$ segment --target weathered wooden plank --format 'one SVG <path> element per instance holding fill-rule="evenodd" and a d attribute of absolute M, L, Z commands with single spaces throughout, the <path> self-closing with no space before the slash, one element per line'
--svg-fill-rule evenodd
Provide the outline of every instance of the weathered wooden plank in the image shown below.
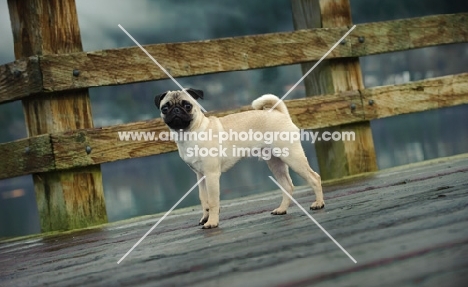
<path fill-rule="evenodd" d="M 276 33 L 201 41 L 178 43 L 146 45 L 148 52 L 175 77 L 180 77 L 212 73 L 252 69 L 301 63 L 320 59 L 327 51 L 348 29 L 347 27 L 314 29 L 282 33 Z M 9 93 L 13 88 L 0 89 L 0 103 L 10 101 L 43 91 L 49 92 L 91 87 L 123 84 L 168 78 L 138 47 L 125 48 L 57 55 L 45 55 L 40 57 L 41 71 L 44 78 L 43 86 L 35 85 L 31 86 L 21 82 L 14 88 L 15 94 Z M 391 21 L 361 24 L 356 27 L 344 45 L 340 45 L 329 55 L 327 59 L 337 58 L 356 57 L 454 43 L 468 42 L 468 13 L 448 15 L 440 15 Z M 1 69 L 0 79 L 10 77 L 5 67 Z M 79 76 L 73 76 L 73 70 L 79 70 Z M 21 61 L 34 61 L 29 58 Z"/>
<path fill-rule="evenodd" d="M 221 224 L 218 229 L 202 230 L 196 225 L 200 212 L 198 206 L 175 210 L 117 266 L 117 262 L 164 213 L 104 225 L 93 229 L 0 241 L 0 284 L 7 286 L 29 286 L 32 281 L 35 285 L 60 286 L 118 285 L 131 286 L 381 286 L 415 286 L 424 281 L 424 286 L 464 286 L 460 272 L 466 272 L 468 265 L 467 249 L 468 237 L 466 208 L 468 201 L 466 188 L 468 184 L 468 159 L 467 154 L 394 168 L 344 180 L 325 183 L 324 190 L 328 205 L 324 211 L 310 211 L 314 218 L 358 261 L 355 265 L 297 206 L 292 205 L 285 216 L 274 216 L 269 213 L 280 201 L 281 191 L 277 190 L 249 197 L 222 201 Z M 299 187 L 293 195 L 302 206 L 308 206 L 314 198 L 309 188 Z M 52 276 L 37 276 L 45 273 Z"/>
<path fill-rule="evenodd" d="M 22 140 L 18 140 L 13 142 L 0 144 L 0 155 L 1 159 L 0 170 L 0 178 L 6 178 L 33 173 L 50 171 L 55 169 L 53 152 L 49 134 L 45 134 Z"/>
<path fill-rule="evenodd" d="M 0 103 L 11 101 L 18 100 L 28 95 L 36 93 L 42 90 L 42 76 L 40 72 L 39 60 L 37 56 L 33 56 L 31 57 L 0 66 Z"/>
<path fill-rule="evenodd" d="M 462 74 L 446 76 L 427 80 L 416 81 L 401 85 L 385 86 L 362 90 L 365 114 L 365 118 L 369 120 L 403 114 L 459 105 L 468 104 L 468 73 L 462 73 Z"/>
<path fill-rule="evenodd" d="M 38 174 L 34 173 L 33 178 L 41 226 L 42 231 L 73 229 L 99 224 L 107 221 L 100 166 L 90 166 L 85 169 L 73 169 L 65 171 L 55 171 Z M 29 0 L 21 1 L 9 0 L 8 4 L 14 41 L 15 55 L 17 59 L 30 56 L 78 52 L 82 51 L 78 19 L 74 0 L 67 1 L 53 0 Z M 34 136 L 93 127 L 89 97 L 87 89 L 83 89 L 57 93 L 40 93 L 23 101 L 23 110 L 25 114 L 28 136 Z M 19 95 L 9 95 L 17 98 Z"/>
<path fill-rule="evenodd" d="M 66 169 L 75 166 L 86 166 L 100 163 L 111 162 L 120 159 L 126 159 L 154 155 L 174 151 L 177 149 L 175 143 L 170 141 L 140 140 L 120 140 L 119 136 L 119 132 L 135 132 L 150 133 L 154 132 L 157 137 L 162 132 L 169 131 L 161 120 L 152 120 L 95 129 L 80 130 L 57 134 L 51 136 L 56 158 L 56 164 L 58 169 Z"/>
<path fill-rule="evenodd" d="M 325 128 L 327 132 L 354 132 L 356 141 L 324 141 L 316 142 L 315 146 L 320 172 L 322 179 L 342 178 L 344 176 L 377 170 L 377 162 L 370 125 L 370 121 Z M 325 60 L 310 73 L 304 80 L 307 96 L 314 96 L 352 90 L 360 90 L 364 88 L 359 58 L 347 58 Z M 352 27 L 351 12 L 349 0 L 292 0 L 293 19 L 295 29 L 317 28 Z M 317 62 L 302 63 L 301 67 L 304 74 L 308 72 Z M 341 43 L 351 43 L 354 38 L 348 37 Z M 361 106 L 361 102 L 354 106 Z"/>
<path fill-rule="evenodd" d="M 152 56 L 175 77 L 179 77 L 229 71 L 243 70 L 292 64 L 320 59 L 328 50 L 349 28 L 334 28 L 305 30 L 288 33 L 278 33 L 193 42 L 150 45 L 144 47 Z M 146 81 L 168 78 L 138 47 L 56 56 L 50 56 L 41 58 L 41 66 L 44 77 L 44 89 L 49 91 Z M 340 58 L 354 56 L 354 57 L 442 44 L 464 42 L 468 41 L 468 13 L 453 15 L 443 15 L 359 25 L 351 35 L 347 44 L 338 46 L 328 57 Z M 72 72 L 75 68 L 81 72 L 78 77 L 73 77 Z M 364 43 L 359 43 L 358 38 L 362 34 L 365 38 Z"/>
<path fill-rule="evenodd" d="M 308 58 L 319 59 L 333 43 L 338 38 L 343 34 L 345 29 L 335 29 L 333 30 L 301 31 L 293 33 L 280 33 L 192 42 L 150 45 L 144 47 L 173 77 L 179 77 L 229 71 L 245 70 L 282 65 L 295 64 Z M 162 79 L 169 77 L 137 47 L 75 54 L 64 56 L 42 57 L 41 66 L 44 76 L 44 89 L 52 91 L 83 87 L 103 86 Z M 342 57 L 349 53 L 349 47 L 341 47 L 331 54 L 338 57 Z M 77 77 L 71 76 L 73 69 L 79 69 L 81 74 Z"/>
<path fill-rule="evenodd" d="M 468 13 L 461 13 L 459 14 L 454 14 L 404 19 L 393 21 L 378 22 L 378 27 L 373 23 L 358 25 L 350 36 L 353 56 L 358 57 L 383 53 L 401 51 L 432 46 L 455 43 L 468 42 Z M 365 43 L 360 43 L 359 37 L 363 37 L 360 39 Z"/>

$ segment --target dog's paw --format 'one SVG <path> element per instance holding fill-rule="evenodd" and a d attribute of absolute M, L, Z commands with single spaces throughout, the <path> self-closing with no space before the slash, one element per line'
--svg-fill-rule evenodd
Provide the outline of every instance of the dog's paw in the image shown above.
<path fill-rule="evenodd" d="M 200 219 L 199 224 L 199 225 L 203 225 L 208 221 L 208 217 L 204 217 L 204 216 Z"/>
<path fill-rule="evenodd" d="M 208 229 L 217 228 L 218 226 L 218 222 L 211 222 L 209 221 L 205 223 L 202 227 L 202 229 Z"/>
<path fill-rule="evenodd" d="M 311 210 L 316 210 L 324 208 L 325 204 L 324 205 L 324 201 L 319 202 L 315 201 L 310 207 Z"/>
<path fill-rule="evenodd" d="M 271 214 L 276 215 L 283 215 L 287 213 L 287 210 L 285 209 L 279 208 L 274 209 L 271 213 Z"/>

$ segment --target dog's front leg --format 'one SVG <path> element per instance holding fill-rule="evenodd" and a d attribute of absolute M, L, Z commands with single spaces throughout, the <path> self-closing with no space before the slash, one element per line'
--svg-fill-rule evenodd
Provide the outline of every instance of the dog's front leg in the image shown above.
<path fill-rule="evenodd" d="M 220 194 L 219 185 L 220 173 L 207 173 L 205 178 L 206 188 L 206 194 L 208 198 L 208 208 L 209 212 L 208 221 L 203 225 L 203 229 L 215 228 L 218 227 L 219 222 L 220 202 Z"/>
<path fill-rule="evenodd" d="M 204 180 L 200 182 L 199 187 L 199 196 L 201 203 L 203 213 L 202 217 L 199 222 L 199 225 L 203 225 L 208 221 L 209 213 L 208 196 L 206 186 L 206 181 Z M 203 176 L 203 174 L 197 172 L 197 180 L 199 181 Z"/>

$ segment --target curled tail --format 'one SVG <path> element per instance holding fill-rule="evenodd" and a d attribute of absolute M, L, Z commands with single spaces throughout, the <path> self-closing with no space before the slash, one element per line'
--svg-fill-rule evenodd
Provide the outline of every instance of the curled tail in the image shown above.
<path fill-rule="evenodd" d="M 285 103 L 276 96 L 271 94 L 267 94 L 258 98 L 252 102 L 252 107 L 257 110 L 268 110 L 275 106 L 275 108 L 274 109 L 282 113 L 289 115 L 289 113 Z"/>

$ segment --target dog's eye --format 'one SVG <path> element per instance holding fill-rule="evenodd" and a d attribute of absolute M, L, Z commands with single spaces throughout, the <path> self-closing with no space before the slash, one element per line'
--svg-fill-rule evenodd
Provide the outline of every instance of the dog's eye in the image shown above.
<path fill-rule="evenodd" d="M 161 109 L 161 111 L 164 115 L 165 114 L 168 112 L 169 108 L 167 106 L 163 106 Z"/>
<path fill-rule="evenodd" d="M 192 107 L 192 105 L 190 104 L 184 104 L 184 108 L 186 111 L 190 111 Z"/>

